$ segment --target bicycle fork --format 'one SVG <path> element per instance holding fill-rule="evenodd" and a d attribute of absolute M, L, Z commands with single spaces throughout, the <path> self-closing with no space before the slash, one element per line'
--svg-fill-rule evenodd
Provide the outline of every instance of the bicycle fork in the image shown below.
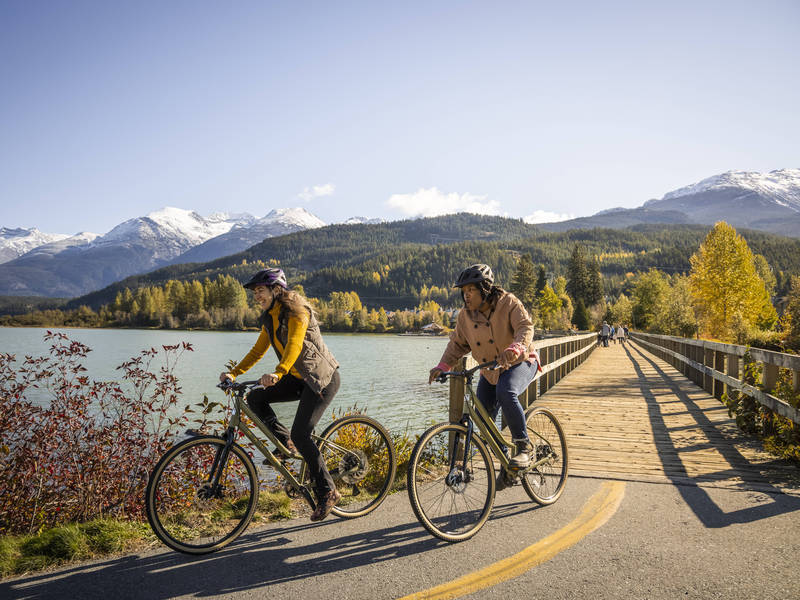
<path fill-rule="evenodd" d="M 467 467 L 470 454 L 470 450 L 474 429 L 473 423 L 468 417 L 464 416 L 459 423 L 467 428 L 464 438 L 463 456 L 460 465 L 458 464 L 459 460 L 458 453 L 460 433 L 456 433 L 453 440 L 453 445 L 450 460 L 450 470 L 445 480 L 448 487 L 455 487 L 461 484 L 469 483 L 471 479 L 471 474 Z"/>
<path fill-rule="evenodd" d="M 220 483 L 230 452 L 231 447 L 234 442 L 234 432 L 231 427 L 226 431 L 225 438 L 225 445 L 218 447 L 209 473 L 208 480 L 199 493 L 202 499 L 218 498 L 222 496 L 222 487 Z"/>

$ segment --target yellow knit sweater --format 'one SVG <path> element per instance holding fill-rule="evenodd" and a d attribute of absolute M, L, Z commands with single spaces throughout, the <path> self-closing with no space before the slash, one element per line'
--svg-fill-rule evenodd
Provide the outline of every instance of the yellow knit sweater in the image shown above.
<path fill-rule="evenodd" d="M 297 378 L 303 379 L 293 366 L 300 354 L 308 325 L 309 319 L 305 315 L 301 318 L 290 316 L 288 320 L 288 337 L 286 347 L 282 346 L 279 340 L 270 338 L 268 331 L 262 326 L 260 334 L 255 344 L 244 358 L 229 372 L 235 377 L 247 371 L 262 358 L 271 345 L 273 345 L 280 360 L 274 371 L 279 379 L 288 373 Z M 272 319 L 274 332 L 278 330 L 281 305 L 277 300 L 268 313 Z"/>

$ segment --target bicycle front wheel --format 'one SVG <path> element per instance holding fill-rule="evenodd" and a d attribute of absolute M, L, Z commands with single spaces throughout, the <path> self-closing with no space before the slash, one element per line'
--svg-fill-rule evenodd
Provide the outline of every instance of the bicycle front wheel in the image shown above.
<path fill-rule="evenodd" d="M 433 535 L 448 542 L 456 542 L 468 539 L 477 533 L 489 517 L 495 494 L 495 478 L 493 462 L 485 445 L 477 435 L 473 435 L 465 461 L 466 427 L 460 424 L 440 423 L 428 429 L 418 440 L 411 454 L 407 476 L 407 487 L 410 501 L 415 514 L 424 527 Z"/>
<path fill-rule="evenodd" d="M 542 505 L 549 505 L 554 503 L 560 496 L 563 491 L 568 474 L 568 452 L 565 434 L 558 420 L 552 412 L 546 409 L 531 407 L 526 414 L 527 432 L 532 445 L 535 450 L 531 450 L 531 460 L 535 462 L 543 459 L 547 459 L 522 477 L 523 486 L 529 496 L 536 502 Z"/>
<path fill-rule="evenodd" d="M 319 444 L 324 462 L 342 498 L 337 506 L 332 509 L 332 513 L 340 517 L 351 518 L 359 517 L 369 513 L 379 506 L 391 489 L 396 471 L 396 460 L 394 446 L 388 433 L 382 425 L 370 417 L 362 416 L 347 416 L 333 422 L 322 434 Z"/>
<path fill-rule="evenodd" d="M 251 459 L 241 447 L 235 444 L 230 447 L 227 457 L 223 457 L 226 442 L 222 438 L 211 436 L 199 436 L 178 443 L 159 460 L 150 477 L 146 492 L 146 513 L 152 529 L 160 540 L 172 549 L 189 554 L 202 554 L 215 551 L 230 543 L 244 531 L 256 510 L 259 488 L 257 472 Z"/>

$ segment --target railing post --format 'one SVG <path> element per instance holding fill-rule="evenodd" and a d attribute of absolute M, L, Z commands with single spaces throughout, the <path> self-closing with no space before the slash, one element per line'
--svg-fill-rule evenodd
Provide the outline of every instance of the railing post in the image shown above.
<path fill-rule="evenodd" d="M 775 389 L 777 382 L 779 371 L 779 367 L 770 363 L 763 362 L 763 375 L 762 380 L 764 391 L 771 391 Z"/>
<path fill-rule="evenodd" d="M 526 407 L 529 407 L 537 400 L 538 394 L 537 392 L 540 379 L 535 379 L 528 387 L 526 391 Z"/>
<path fill-rule="evenodd" d="M 714 380 L 712 376 L 707 374 L 704 371 L 703 387 L 710 395 L 714 395 Z M 713 368 L 714 364 L 714 352 L 712 349 L 704 347 L 704 360 L 703 362 L 704 366 Z"/>
<path fill-rule="evenodd" d="M 714 351 L 714 369 L 720 373 L 724 373 L 725 365 L 725 354 L 721 351 Z M 714 395 L 716 398 L 721 400 L 724 392 L 724 383 L 714 378 L 713 381 Z"/>
<path fill-rule="evenodd" d="M 800 391 L 800 370 L 793 370 L 793 389 L 796 393 Z"/>
<path fill-rule="evenodd" d="M 702 346 L 692 346 L 694 354 L 692 358 L 695 362 L 699 364 L 703 364 L 703 350 Z M 693 379 L 695 383 L 701 387 L 703 387 L 703 373 L 700 369 L 695 369 Z"/>
<path fill-rule="evenodd" d="M 459 422 L 463 413 L 463 406 L 465 387 L 464 379 L 460 377 L 451 377 L 449 380 L 449 420 L 452 422 Z M 449 434 L 449 441 L 448 456 L 452 456 L 455 437 L 454 431 Z M 457 364 L 453 367 L 453 370 L 462 370 L 466 368 L 466 357 L 459 360 Z"/>
<path fill-rule="evenodd" d="M 465 383 L 463 377 L 450 377 L 449 382 L 449 420 L 452 422 L 457 422 L 461 419 L 463 412 L 463 405 L 465 389 Z M 455 370 L 461 370 L 465 369 L 466 362 L 466 358 L 463 358 L 458 361 L 457 365 L 452 368 Z"/>
<path fill-rule="evenodd" d="M 727 363 L 726 374 L 729 376 L 738 380 L 739 378 L 739 357 L 735 354 L 727 354 Z M 726 383 L 725 387 L 725 391 L 729 396 L 734 390 L 730 389 Z"/>

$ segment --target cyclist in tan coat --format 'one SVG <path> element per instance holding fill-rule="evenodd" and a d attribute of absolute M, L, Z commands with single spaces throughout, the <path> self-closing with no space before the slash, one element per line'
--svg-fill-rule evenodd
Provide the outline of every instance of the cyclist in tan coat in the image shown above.
<path fill-rule="evenodd" d="M 527 468 L 530 463 L 530 443 L 527 432 L 524 413 L 518 397 L 529 385 L 540 368 L 538 355 L 532 345 L 534 329 L 533 324 L 522 302 L 512 294 L 495 285 L 491 268 L 483 263 L 464 268 L 454 286 L 461 289 L 464 307 L 459 313 L 456 326 L 438 365 L 430 370 L 429 383 L 443 372 L 451 370 L 460 358 L 469 353 L 480 363 L 496 360 L 501 368 L 494 370 L 482 369 L 477 389 L 477 397 L 494 420 L 501 407 L 516 448 L 516 455 L 510 460 L 514 468 Z M 497 482 L 499 490 L 509 483 L 502 470 Z"/>

